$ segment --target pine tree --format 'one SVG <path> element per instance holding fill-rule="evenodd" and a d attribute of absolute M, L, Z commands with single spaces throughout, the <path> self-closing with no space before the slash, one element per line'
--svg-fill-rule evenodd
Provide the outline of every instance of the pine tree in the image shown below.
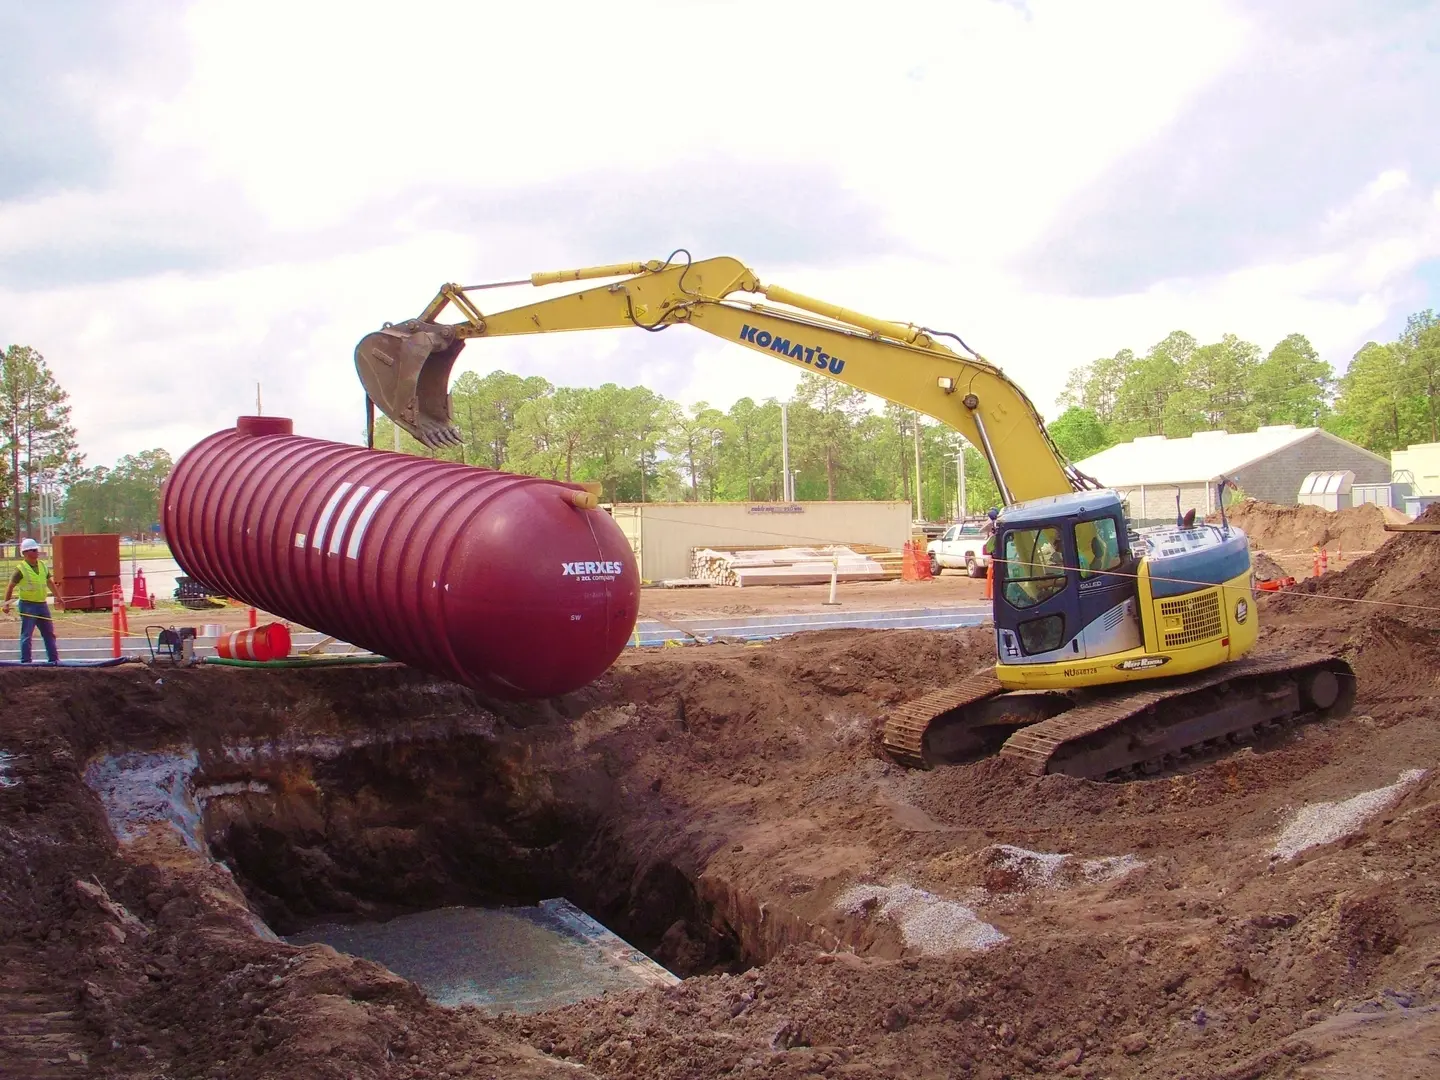
<path fill-rule="evenodd" d="M 39 352 L 28 346 L 10 345 L 0 359 L 0 399 L 10 470 L 14 539 L 17 545 L 24 535 L 34 535 L 36 494 L 42 484 L 55 481 L 65 486 L 78 476 L 84 459 L 78 451 L 67 393 L 61 388 Z"/>

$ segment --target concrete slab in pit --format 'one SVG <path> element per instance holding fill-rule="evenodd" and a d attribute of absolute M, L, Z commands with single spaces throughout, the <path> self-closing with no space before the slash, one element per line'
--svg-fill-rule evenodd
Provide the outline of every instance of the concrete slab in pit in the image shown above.
<path fill-rule="evenodd" d="M 491 1014 L 526 1014 L 571 1004 L 612 991 L 674 985 L 680 980 L 563 898 L 542 901 L 538 906 L 494 909 L 452 907 L 402 916 L 383 923 L 317 925 L 284 940 L 297 945 L 321 942 L 345 953 L 372 960 L 416 984 L 436 1004 L 453 1007 L 469 1004 Z"/>

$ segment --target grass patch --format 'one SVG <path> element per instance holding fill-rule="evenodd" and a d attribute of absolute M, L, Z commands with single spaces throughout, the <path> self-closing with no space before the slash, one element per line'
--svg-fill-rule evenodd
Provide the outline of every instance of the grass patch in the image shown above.
<path fill-rule="evenodd" d="M 122 560 L 141 559 L 168 559 L 173 557 L 168 545 L 163 543 L 141 543 L 143 544 L 120 545 L 120 553 Z"/>

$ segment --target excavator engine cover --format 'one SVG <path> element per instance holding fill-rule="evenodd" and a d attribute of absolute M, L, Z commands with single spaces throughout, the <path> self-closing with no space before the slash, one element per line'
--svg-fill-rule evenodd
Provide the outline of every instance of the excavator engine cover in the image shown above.
<path fill-rule="evenodd" d="M 423 445 L 433 448 L 462 444 L 461 432 L 453 422 L 448 388 L 451 370 L 465 342 L 448 326 L 411 320 L 366 335 L 355 348 L 356 369 L 370 400 Z"/>

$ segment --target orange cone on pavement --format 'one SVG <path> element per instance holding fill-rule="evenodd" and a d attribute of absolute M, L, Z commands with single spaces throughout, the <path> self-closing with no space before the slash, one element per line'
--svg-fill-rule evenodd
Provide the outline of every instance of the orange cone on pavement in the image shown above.
<path fill-rule="evenodd" d="M 149 596 L 143 568 L 136 567 L 132 592 L 131 606 L 141 610 L 149 610 L 154 608 L 154 600 Z"/>

